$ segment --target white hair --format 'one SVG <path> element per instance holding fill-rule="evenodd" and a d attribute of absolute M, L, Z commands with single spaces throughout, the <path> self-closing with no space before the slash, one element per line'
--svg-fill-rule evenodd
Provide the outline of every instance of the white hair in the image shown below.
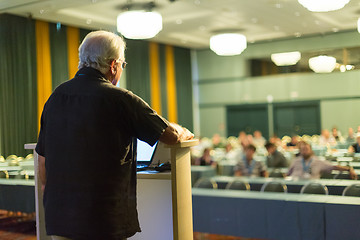
<path fill-rule="evenodd" d="M 94 68 L 98 70 L 104 74 L 106 74 L 110 67 L 111 61 L 120 59 L 124 60 L 124 53 L 126 45 L 123 38 L 111 32 L 103 31 L 93 31 L 86 36 L 79 47 L 79 62 L 78 69 L 85 67 L 90 67 Z"/>

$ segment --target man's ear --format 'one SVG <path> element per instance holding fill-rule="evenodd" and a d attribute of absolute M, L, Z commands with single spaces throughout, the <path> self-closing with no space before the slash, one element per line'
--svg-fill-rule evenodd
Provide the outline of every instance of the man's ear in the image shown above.
<path fill-rule="evenodd" d="M 110 66 L 110 70 L 112 74 L 115 74 L 116 72 L 115 63 L 116 65 L 116 60 L 112 60 Z"/>

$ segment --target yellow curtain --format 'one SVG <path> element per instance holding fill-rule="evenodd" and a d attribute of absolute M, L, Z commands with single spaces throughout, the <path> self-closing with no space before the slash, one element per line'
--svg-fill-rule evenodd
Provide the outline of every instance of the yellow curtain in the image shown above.
<path fill-rule="evenodd" d="M 150 73 L 150 80 L 151 102 L 151 106 L 157 113 L 161 115 L 161 91 L 160 82 L 159 61 L 159 45 L 156 43 L 150 42 L 149 45 L 149 51 Z"/>
<path fill-rule="evenodd" d="M 49 27 L 49 23 L 41 21 L 36 21 L 35 25 L 36 37 L 36 46 L 37 68 L 37 84 L 38 116 L 38 129 L 40 129 L 40 120 L 43 107 L 48 98 L 51 94 L 52 90 L 52 80 L 51 65 L 50 50 Z"/>
<path fill-rule="evenodd" d="M 165 49 L 166 67 L 167 98 L 168 102 L 167 104 L 168 110 L 168 121 L 173 122 L 177 123 L 178 118 L 177 113 L 177 104 L 176 83 L 175 71 L 174 54 L 174 50 L 172 46 L 166 45 Z"/>
<path fill-rule="evenodd" d="M 79 60 L 78 55 L 78 48 L 80 44 L 79 41 L 79 29 L 74 27 L 67 27 L 67 36 L 68 56 L 68 65 L 69 79 L 70 79 L 74 77 L 78 69 L 78 64 Z"/>

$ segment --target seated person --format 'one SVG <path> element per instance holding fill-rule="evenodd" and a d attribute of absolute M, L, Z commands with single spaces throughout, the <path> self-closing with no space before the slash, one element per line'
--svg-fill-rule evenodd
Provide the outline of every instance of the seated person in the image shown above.
<path fill-rule="evenodd" d="M 321 133 L 321 135 L 319 139 L 319 145 L 324 146 L 335 146 L 337 143 L 334 137 L 330 135 L 330 134 L 329 130 L 325 129 L 323 129 Z"/>
<path fill-rule="evenodd" d="M 294 134 L 291 138 L 291 141 L 286 144 L 287 147 L 291 149 L 292 148 L 297 148 L 297 145 L 299 141 L 298 140 L 299 137 L 295 135 Z"/>
<path fill-rule="evenodd" d="M 333 165 L 328 161 L 318 159 L 313 153 L 311 145 L 303 141 L 299 143 L 300 156 L 296 158 L 289 168 L 287 175 L 289 176 L 310 179 L 308 178 L 316 179 L 320 179 L 322 173 L 331 173 L 332 170 L 348 171 L 351 179 L 357 179 L 357 176 L 353 168 L 345 166 Z"/>
<path fill-rule="evenodd" d="M 264 146 L 266 141 L 264 137 L 262 135 L 261 131 L 257 130 L 255 132 L 254 130 L 252 142 L 256 147 L 262 147 Z"/>
<path fill-rule="evenodd" d="M 266 159 L 267 167 L 270 168 L 283 168 L 288 166 L 287 160 L 282 153 L 278 151 L 276 145 L 272 143 L 269 142 L 265 144 L 265 147 L 268 153 L 267 160 Z"/>
<path fill-rule="evenodd" d="M 201 157 L 196 160 L 195 165 L 206 166 L 211 166 L 216 167 L 216 163 L 213 159 L 213 158 L 210 154 L 211 149 L 209 148 L 205 148 Z"/>
<path fill-rule="evenodd" d="M 354 143 L 356 141 L 355 139 L 355 135 L 353 130 L 354 129 L 350 127 L 349 129 L 348 127 L 348 135 L 346 139 L 346 142 L 350 143 Z"/>
<path fill-rule="evenodd" d="M 241 149 L 237 149 L 237 150 L 234 149 L 232 144 L 231 143 L 227 143 L 225 147 L 225 159 L 228 160 L 235 160 Z"/>
<path fill-rule="evenodd" d="M 279 147 L 283 147 L 282 144 L 282 142 L 280 138 L 275 134 L 274 134 L 269 138 L 269 142 L 274 144 L 275 146 Z"/>
<path fill-rule="evenodd" d="M 332 130 L 332 136 L 335 140 L 337 142 L 342 142 L 343 140 L 342 135 L 341 137 L 341 132 L 335 127 L 333 127 Z"/>
<path fill-rule="evenodd" d="M 222 138 L 219 134 L 214 134 L 212 138 L 212 147 L 213 149 L 218 148 L 225 148 L 225 146 L 224 142 Z"/>
<path fill-rule="evenodd" d="M 256 151 L 256 147 L 254 145 L 250 144 L 250 145 L 246 146 L 244 150 L 244 154 L 243 156 L 234 167 L 234 175 L 237 176 L 254 176 L 263 177 L 267 176 L 266 168 L 265 167 L 262 162 L 257 161 L 253 158 Z"/>
<path fill-rule="evenodd" d="M 357 133 L 356 138 L 356 143 L 350 146 L 348 150 L 351 153 L 360 153 L 360 133 Z"/>

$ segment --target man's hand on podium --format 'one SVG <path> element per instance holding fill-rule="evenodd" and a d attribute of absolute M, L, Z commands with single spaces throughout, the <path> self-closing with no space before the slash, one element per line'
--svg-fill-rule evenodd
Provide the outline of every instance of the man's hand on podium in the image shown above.
<path fill-rule="evenodd" d="M 168 126 L 160 137 L 160 141 L 170 145 L 178 143 L 184 141 L 190 140 L 194 138 L 194 134 L 193 134 L 187 129 L 175 123 L 170 123 L 169 126 Z"/>

